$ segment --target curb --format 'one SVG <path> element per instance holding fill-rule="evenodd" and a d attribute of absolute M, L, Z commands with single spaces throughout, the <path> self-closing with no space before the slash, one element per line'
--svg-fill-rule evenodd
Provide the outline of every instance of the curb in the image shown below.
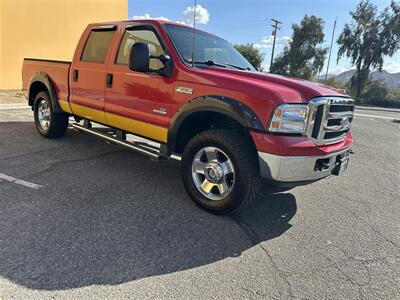
<path fill-rule="evenodd" d="M 358 110 L 371 110 L 378 111 L 389 112 L 400 113 L 400 109 L 393 108 L 389 108 L 373 107 L 360 106 L 356 105 L 355 108 Z"/>
<path fill-rule="evenodd" d="M 15 110 L 26 109 L 30 109 L 30 106 L 26 104 L 22 103 L 9 103 L 7 104 L 0 104 L 0 110 Z"/>

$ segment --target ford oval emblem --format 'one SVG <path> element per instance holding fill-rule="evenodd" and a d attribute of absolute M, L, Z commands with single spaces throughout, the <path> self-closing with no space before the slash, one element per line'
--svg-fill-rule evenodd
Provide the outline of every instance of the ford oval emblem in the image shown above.
<path fill-rule="evenodd" d="M 349 127 L 350 123 L 350 121 L 349 117 L 344 117 L 343 119 L 342 117 L 341 124 L 342 128 L 346 128 Z"/>

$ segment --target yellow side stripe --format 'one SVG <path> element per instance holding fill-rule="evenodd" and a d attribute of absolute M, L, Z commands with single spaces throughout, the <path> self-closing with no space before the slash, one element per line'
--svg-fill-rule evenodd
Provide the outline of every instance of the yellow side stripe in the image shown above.
<path fill-rule="evenodd" d="M 106 113 L 106 117 L 110 126 L 118 128 L 124 130 L 128 132 L 135 133 L 142 136 L 147 137 L 160 142 L 166 143 L 167 139 L 168 129 L 163 127 L 144 122 L 128 118 L 113 114 Z"/>
<path fill-rule="evenodd" d="M 72 110 L 71 114 L 72 113 L 78 116 L 113 127 L 135 134 L 155 140 L 160 142 L 167 143 L 168 128 L 163 127 L 140 121 L 110 113 L 106 113 L 103 111 L 91 108 L 70 102 L 70 106 Z M 62 107 L 63 111 L 65 109 Z"/>
<path fill-rule="evenodd" d="M 72 110 L 73 114 L 84 118 L 90 120 L 96 121 L 105 125 L 108 125 L 107 119 L 106 119 L 104 111 L 95 109 L 85 106 L 77 104 L 70 102 L 70 106 Z"/>
<path fill-rule="evenodd" d="M 69 102 L 64 100 L 58 100 L 58 102 L 63 112 L 69 113 L 73 113 L 72 112 L 70 108 Z"/>

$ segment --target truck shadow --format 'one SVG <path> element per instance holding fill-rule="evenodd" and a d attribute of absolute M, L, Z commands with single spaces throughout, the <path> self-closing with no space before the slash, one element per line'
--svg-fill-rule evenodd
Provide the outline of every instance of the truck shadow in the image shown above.
<path fill-rule="evenodd" d="M 114 285 L 157 275 L 163 275 L 208 265 L 230 257 L 237 257 L 253 247 L 281 235 L 291 227 L 290 222 L 297 210 L 295 197 L 290 193 L 271 193 L 268 187 L 264 187 L 257 201 L 247 209 L 239 214 L 220 217 L 208 214 L 195 206 L 187 196 L 181 183 L 179 166 L 171 163 L 158 164 L 138 154 L 132 153 L 113 145 L 106 145 L 103 141 L 70 131 L 65 138 L 52 141 L 53 145 L 62 147 L 62 153 L 58 154 L 51 150 L 35 148 L 36 154 L 7 159 L 5 154 L 0 162 L 1 169 L 11 166 L 29 159 L 34 166 L 36 161 L 51 157 L 52 161 L 49 166 L 26 177 L 46 186 L 42 190 L 34 191 L 18 188 L 18 194 L 12 194 L 13 184 L 0 184 L 0 242 L 0 275 L 16 283 L 32 289 L 45 290 L 61 290 L 94 285 Z M 12 127 L 16 135 L 10 138 L 8 147 L 20 147 L 20 141 L 25 139 L 36 145 L 44 140 L 35 133 L 31 123 L 13 123 Z M 81 151 L 85 148 L 94 155 L 88 157 Z"/>

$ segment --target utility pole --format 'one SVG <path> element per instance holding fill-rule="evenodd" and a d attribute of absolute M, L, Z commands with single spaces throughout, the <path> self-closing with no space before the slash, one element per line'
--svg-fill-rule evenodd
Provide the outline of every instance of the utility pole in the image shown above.
<path fill-rule="evenodd" d="M 274 24 L 270 26 L 274 27 L 273 28 L 273 32 L 272 32 L 274 37 L 273 42 L 273 44 L 271 56 L 270 71 L 273 63 L 273 62 L 275 46 L 277 33 L 277 29 L 278 31 L 280 28 L 278 24 L 282 24 L 283 23 L 275 19 L 271 19 L 272 22 L 274 22 Z"/>
<path fill-rule="evenodd" d="M 325 78 L 325 82 L 327 80 L 329 69 L 331 55 L 333 43 L 335 32 L 336 25 L 337 21 L 337 18 L 335 18 L 333 30 L 332 35 L 330 48 L 329 53 L 327 67 Z"/>

